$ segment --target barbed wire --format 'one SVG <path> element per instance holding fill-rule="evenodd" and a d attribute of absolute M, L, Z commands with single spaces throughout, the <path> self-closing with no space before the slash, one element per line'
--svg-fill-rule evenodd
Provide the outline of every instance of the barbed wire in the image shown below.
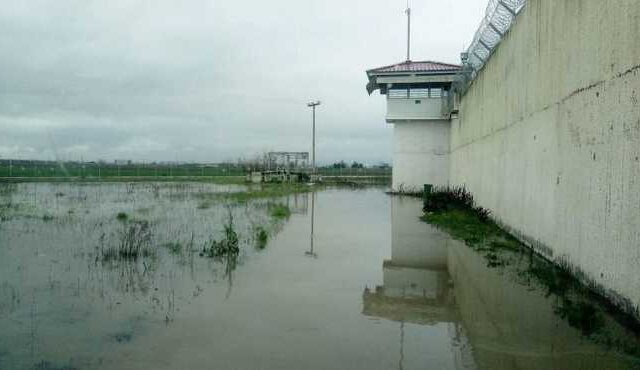
<path fill-rule="evenodd" d="M 467 51 L 467 63 L 473 69 L 471 78 L 474 78 L 478 71 L 481 70 L 495 49 L 509 30 L 515 21 L 518 14 L 526 4 L 527 0 L 490 0 L 486 10 L 485 15 Z"/>

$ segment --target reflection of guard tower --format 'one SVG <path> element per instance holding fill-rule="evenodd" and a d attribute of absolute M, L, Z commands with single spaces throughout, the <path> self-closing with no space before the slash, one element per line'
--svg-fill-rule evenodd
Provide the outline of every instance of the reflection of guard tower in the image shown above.
<path fill-rule="evenodd" d="M 443 338 L 452 348 L 452 360 L 456 368 L 473 367 L 474 360 L 464 329 L 460 323 L 460 315 L 454 298 L 453 289 L 447 269 L 448 253 L 448 243 L 447 236 L 423 223 L 418 219 L 421 209 L 421 202 L 412 198 L 392 197 L 392 244 L 391 259 L 383 261 L 383 285 L 372 290 L 367 288 L 363 294 L 363 314 L 399 322 L 400 344 L 400 365 L 412 359 L 420 358 L 421 345 L 414 342 L 420 338 L 416 333 L 420 325 L 431 325 L 434 331 L 445 330 L 446 334 Z"/>
<path fill-rule="evenodd" d="M 367 89 L 370 94 L 379 89 L 381 94 L 387 96 L 387 109 L 386 122 L 394 124 L 393 165 L 393 191 L 409 191 L 421 189 L 424 184 L 448 185 L 450 119 L 457 111 L 457 106 L 451 86 L 461 66 L 428 61 L 416 62 L 408 61 L 402 63 L 378 68 L 367 71 L 368 80 Z"/>
<path fill-rule="evenodd" d="M 383 286 L 376 287 L 375 291 L 365 290 L 363 314 L 382 317 L 398 321 L 405 321 L 423 324 L 430 324 L 455 321 L 456 314 L 447 269 L 447 256 L 446 237 L 439 232 L 425 226 L 416 216 L 419 212 L 420 203 L 413 199 L 406 199 L 396 197 L 392 199 L 392 259 L 383 261 Z"/>

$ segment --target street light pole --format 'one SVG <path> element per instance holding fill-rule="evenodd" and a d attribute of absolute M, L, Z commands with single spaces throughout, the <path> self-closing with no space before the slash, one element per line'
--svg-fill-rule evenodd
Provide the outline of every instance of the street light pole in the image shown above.
<path fill-rule="evenodd" d="M 312 144 L 312 169 L 314 174 L 316 173 L 315 158 L 315 114 L 316 106 L 320 105 L 321 103 L 320 101 L 316 101 L 314 102 L 308 102 L 307 106 L 312 108 L 313 120 Z"/>

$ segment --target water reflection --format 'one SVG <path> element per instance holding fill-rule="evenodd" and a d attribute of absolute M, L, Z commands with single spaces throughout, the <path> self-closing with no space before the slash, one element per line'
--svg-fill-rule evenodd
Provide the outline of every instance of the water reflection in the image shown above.
<path fill-rule="evenodd" d="M 308 211 L 309 205 L 309 193 L 295 193 L 285 197 L 284 203 L 290 210 L 292 214 L 301 214 L 306 215 Z"/>
<path fill-rule="evenodd" d="M 398 369 L 406 368 L 405 358 L 409 357 L 418 358 L 420 353 L 412 354 L 406 353 L 405 323 L 433 326 L 445 324 L 448 337 L 448 344 L 452 351 L 454 368 L 464 368 L 469 369 L 475 367 L 466 336 L 460 322 L 460 316 L 455 300 L 452 283 L 447 270 L 447 236 L 419 221 L 415 200 L 409 198 L 393 197 L 391 203 L 392 236 L 391 241 L 391 258 L 383 262 L 383 284 L 372 289 L 366 288 L 363 294 L 363 314 L 399 322 L 399 358 Z M 425 342 L 407 346 L 414 351 L 420 352 Z M 420 340 L 412 335 L 413 340 Z"/>
<path fill-rule="evenodd" d="M 314 237 L 315 215 L 315 203 L 316 193 L 312 191 L 310 198 L 311 206 L 310 229 L 310 249 L 309 251 L 305 251 L 305 255 L 313 258 L 317 258 L 318 257 L 317 253 L 314 252 Z"/>
<path fill-rule="evenodd" d="M 640 362 L 623 350 L 639 345 L 637 334 L 627 331 L 611 317 L 605 317 L 606 331 L 587 337 L 558 314 L 555 303 L 560 298 L 550 295 L 541 287 L 532 284 L 521 276 L 529 263 L 525 255 L 514 253 L 508 259 L 508 265 L 498 268 L 489 268 L 483 256 L 460 242 L 450 239 L 447 235 L 420 221 L 420 202 L 412 199 L 393 197 L 392 202 L 392 238 L 391 259 L 383 262 L 383 284 L 373 290 L 365 289 L 363 296 L 363 314 L 399 322 L 400 332 L 403 333 L 405 323 L 428 325 L 446 324 L 450 326 L 451 340 L 458 368 L 503 369 L 626 369 L 640 366 Z M 406 345 L 406 339 L 400 334 L 401 359 L 405 357 L 402 347 Z M 596 335 L 606 336 L 606 341 Z"/>

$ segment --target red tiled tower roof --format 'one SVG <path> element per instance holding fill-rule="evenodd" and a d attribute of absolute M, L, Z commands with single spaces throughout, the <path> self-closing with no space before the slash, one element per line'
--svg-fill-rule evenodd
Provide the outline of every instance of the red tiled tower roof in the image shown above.
<path fill-rule="evenodd" d="M 422 72 L 444 73 L 449 72 L 458 72 L 462 67 L 459 65 L 444 63 L 429 61 L 406 61 L 404 62 L 372 69 L 367 71 L 368 74 L 374 73 L 383 73 Z"/>

